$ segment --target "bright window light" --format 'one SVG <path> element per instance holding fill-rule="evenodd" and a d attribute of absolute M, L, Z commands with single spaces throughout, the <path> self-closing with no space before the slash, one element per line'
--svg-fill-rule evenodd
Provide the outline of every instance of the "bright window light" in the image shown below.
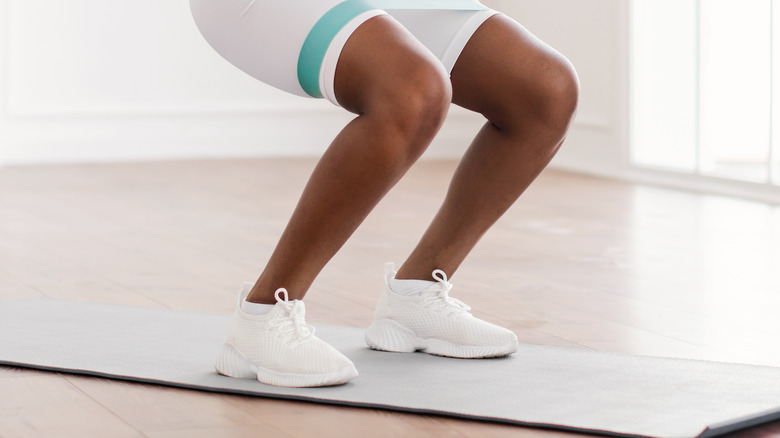
<path fill-rule="evenodd" d="M 695 0 L 635 0 L 632 5 L 631 84 L 631 159 L 635 163 L 647 166 L 693 172 L 696 168 L 697 116 L 697 9 Z"/>
<path fill-rule="evenodd" d="M 774 68 L 780 61 L 780 29 L 772 28 L 772 82 L 773 86 L 772 99 L 772 144 L 770 154 L 770 172 L 772 176 L 772 182 L 777 185 L 780 185 L 780 68 Z M 772 0 L 772 22 L 780 24 L 780 4 Z"/>
<path fill-rule="evenodd" d="M 780 74 L 774 64 L 779 58 L 780 42 L 772 24 L 780 22 L 780 6 L 773 0 L 633 0 L 631 16 L 631 160 L 634 165 L 757 183 L 780 184 Z"/>
<path fill-rule="evenodd" d="M 700 168 L 703 173 L 758 182 L 767 182 L 770 139 L 771 79 L 771 9 L 769 0 L 705 0 L 700 3 L 700 53 Z"/>

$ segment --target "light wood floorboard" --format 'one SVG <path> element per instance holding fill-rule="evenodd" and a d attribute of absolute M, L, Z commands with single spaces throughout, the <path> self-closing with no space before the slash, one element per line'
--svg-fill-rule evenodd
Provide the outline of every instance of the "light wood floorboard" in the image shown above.
<path fill-rule="evenodd" d="M 524 342 L 542 345 L 780 366 L 780 351 L 776 347 L 780 331 L 780 206 L 617 182 L 548 170 L 484 238 L 455 277 L 453 295 L 472 305 L 476 315 L 512 328 Z M 309 159 L 232 160 L 13 167 L 0 168 L 0 301 L 40 296 L 225 313 L 232 312 L 239 283 L 255 279 L 274 246 L 316 161 Z M 438 417 L 208 393 L 0 366 L 0 437 L 54 436 L 239 437 L 364 437 L 557 437 L 582 435 Z M 306 299 L 308 321 L 362 327 L 370 323 L 373 307 L 381 291 L 382 263 L 392 260 L 399 264 L 421 235 L 442 200 L 455 162 L 420 162 L 382 202 L 320 276 Z M 780 422 L 731 435 L 738 438 L 780 436 Z"/>
<path fill-rule="evenodd" d="M 87 394 L 73 385 L 60 374 L 50 373 L 19 373 L 18 377 L 0 378 L 0 434 L 4 437 L 29 436 L 42 437 L 100 437 L 139 437 L 143 436 L 138 430 L 94 400 Z"/>

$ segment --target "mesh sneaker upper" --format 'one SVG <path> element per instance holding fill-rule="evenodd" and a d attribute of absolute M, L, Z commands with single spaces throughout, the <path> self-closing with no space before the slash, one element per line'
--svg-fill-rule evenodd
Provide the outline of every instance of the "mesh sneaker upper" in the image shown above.
<path fill-rule="evenodd" d="M 277 291 L 277 304 L 267 315 L 250 315 L 241 310 L 240 302 L 245 298 L 251 288 L 251 283 L 245 283 L 239 298 L 239 303 L 231 321 L 226 340 L 243 354 L 253 364 L 279 372 L 302 374 L 318 374 L 330 372 L 352 364 L 349 359 L 333 347 L 315 336 L 313 327 L 305 323 L 305 307 L 303 302 L 299 300 L 288 301 L 285 290 Z M 280 296 L 280 291 L 284 291 L 284 300 Z"/>
<path fill-rule="evenodd" d="M 512 331 L 474 317 L 469 312 L 470 308 L 462 302 L 449 296 L 452 284 L 448 282 L 445 273 L 439 270 L 434 271 L 434 279 L 438 281 L 419 296 L 406 296 L 394 293 L 390 288 L 390 281 L 395 275 L 394 267 L 390 262 L 385 268 L 385 290 L 376 308 L 376 319 L 390 319 L 413 331 L 417 337 L 425 339 L 433 338 L 447 341 L 455 344 L 479 346 L 486 345 L 503 345 L 516 340 L 516 336 Z"/>

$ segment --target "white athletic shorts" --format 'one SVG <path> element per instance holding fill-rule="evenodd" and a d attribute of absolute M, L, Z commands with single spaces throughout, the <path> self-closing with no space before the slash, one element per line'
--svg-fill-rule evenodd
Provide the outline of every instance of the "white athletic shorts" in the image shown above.
<path fill-rule="evenodd" d="M 464 47 L 478 27 L 497 12 L 486 7 L 477 0 L 190 0 L 190 7 L 197 26 L 206 40 L 221 56 L 246 73 L 267 84 L 299 96 L 323 97 L 337 105 L 334 89 L 335 71 L 340 54 L 350 35 L 365 21 L 378 15 L 389 14 L 404 26 L 439 59 L 449 73 Z"/>

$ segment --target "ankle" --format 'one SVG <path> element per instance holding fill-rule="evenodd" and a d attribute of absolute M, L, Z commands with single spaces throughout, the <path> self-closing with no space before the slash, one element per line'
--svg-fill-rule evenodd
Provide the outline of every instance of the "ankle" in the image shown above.
<path fill-rule="evenodd" d="M 245 302 L 253 304 L 275 305 L 277 301 L 273 291 L 268 294 L 265 290 L 259 289 L 256 284 L 246 297 Z"/>
<path fill-rule="evenodd" d="M 394 279 L 400 280 L 434 281 L 432 274 L 436 267 L 423 266 L 417 265 L 411 266 L 407 263 L 406 263 L 400 267 L 396 273 Z"/>
<path fill-rule="evenodd" d="M 275 305 L 277 301 L 275 298 L 258 297 L 254 296 L 254 298 L 250 293 L 250 295 L 246 297 L 245 302 L 253 304 L 271 305 Z"/>

